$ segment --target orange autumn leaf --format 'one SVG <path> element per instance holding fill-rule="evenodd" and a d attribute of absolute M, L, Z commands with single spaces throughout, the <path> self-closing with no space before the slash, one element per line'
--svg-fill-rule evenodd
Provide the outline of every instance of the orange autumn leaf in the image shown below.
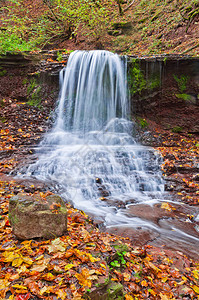
<path fill-rule="evenodd" d="M 83 268 L 81 273 L 80 274 L 76 274 L 75 276 L 78 280 L 80 285 L 85 286 L 83 287 L 88 287 L 90 288 L 92 284 L 91 285 L 91 280 L 88 279 L 90 275 L 89 270 L 85 268 Z"/>

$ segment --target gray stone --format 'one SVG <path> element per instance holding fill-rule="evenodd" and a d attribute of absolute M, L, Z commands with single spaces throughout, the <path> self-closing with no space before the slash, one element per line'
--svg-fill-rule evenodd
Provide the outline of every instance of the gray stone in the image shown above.
<path fill-rule="evenodd" d="M 39 194 L 37 195 L 30 196 L 26 194 L 20 193 L 19 194 L 11 198 L 9 202 L 9 220 L 12 227 L 13 231 L 17 238 L 22 240 L 35 238 L 42 237 L 47 239 L 52 238 L 63 235 L 67 229 L 67 210 L 64 202 L 60 196 L 56 195 L 50 195 L 45 198 L 41 197 Z"/>

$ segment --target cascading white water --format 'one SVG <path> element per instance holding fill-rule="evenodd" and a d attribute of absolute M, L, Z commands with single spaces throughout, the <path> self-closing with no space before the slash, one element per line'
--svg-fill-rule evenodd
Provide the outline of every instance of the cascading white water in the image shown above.
<path fill-rule="evenodd" d="M 121 59 L 118 55 L 105 51 L 75 51 L 70 55 L 67 65 L 60 73 L 60 95 L 56 115 L 56 121 L 51 131 L 47 133 L 40 147 L 38 161 L 28 167 L 28 174 L 43 180 L 49 179 L 58 183 L 64 197 L 73 202 L 76 207 L 100 217 L 105 221 L 106 225 L 122 223 L 132 223 L 132 219 L 124 216 L 114 204 L 115 201 L 121 201 L 125 204 L 139 202 L 152 202 L 160 197 L 165 189 L 159 166 L 159 156 L 151 149 L 137 144 L 132 136 L 133 123 L 129 120 L 130 110 L 129 99 L 127 91 L 127 62 L 125 58 Z"/>

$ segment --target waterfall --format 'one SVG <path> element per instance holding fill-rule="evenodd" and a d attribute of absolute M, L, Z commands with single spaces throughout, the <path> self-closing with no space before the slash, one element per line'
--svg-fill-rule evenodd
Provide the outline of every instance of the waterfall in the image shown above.
<path fill-rule="evenodd" d="M 153 149 L 144 147 L 136 143 L 132 135 L 134 125 L 130 116 L 130 106 L 127 85 L 127 60 L 107 51 L 75 51 L 70 55 L 67 65 L 60 73 L 60 93 L 56 112 L 56 119 L 52 129 L 45 136 L 39 147 L 38 161 L 28 167 L 27 174 L 43 180 L 51 180 L 57 183 L 62 196 L 73 203 L 75 207 L 102 218 L 107 225 L 133 222 L 130 218 L 122 215 L 119 207 L 114 203 L 122 203 L 124 207 L 130 203 L 145 202 L 149 203 L 156 201 L 161 197 L 164 190 L 164 185 L 159 166 L 159 157 Z"/>

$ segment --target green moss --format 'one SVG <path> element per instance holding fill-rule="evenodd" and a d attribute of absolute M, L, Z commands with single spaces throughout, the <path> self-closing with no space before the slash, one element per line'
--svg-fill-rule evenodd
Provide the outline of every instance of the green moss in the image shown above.
<path fill-rule="evenodd" d="M 140 68 L 139 65 L 136 61 L 136 60 L 132 62 L 132 66 L 129 71 L 129 81 L 130 91 L 132 95 L 136 94 L 137 93 L 141 94 L 141 93 L 145 88 L 146 90 L 146 81 L 144 77 L 143 73 Z"/>
<path fill-rule="evenodd" d="M 191 95 L 187 94 L 176 94 L 176 97 L 180 99 L 182 99 L 186 101 L 191 101 L 192 98 Z"/>
<path fill-rule="evenodd" d="M 181 75 L 179 78 L 178 76 L 174 74 L 173 76 L 178 85 L 179 91 L 182 93 L 186 90 L 187 86 L 187 84 L 189 77 L 184 75 Z"/>
<path fill-rule="evenodd" d="M 3 124 L 4 122 L 5 124 L 6 120 L 5 118 L 0 116 L 0 120 Z"/>
<path fill-rule="evenodd" d="M 41 86 L 38 85 L 36 79 L 34 78 L 32 79 L 31 79 L 29 84 L 27 88 L 27 93 L 29 101 L 27 103 L 32 106 L 35 106 L 41 108 L 41 104 L 40 106 L 42 100 L 41 97 Z"/>
<path fill-rule="evenodd" d="M 128 76 L 128 82 L 131 94 L 132 95 L 137 94 L 141 94 L 143 91 L 150 90 L 148 91 L 153 90 L 158 87 L 160 86 L 160 79 L 158 74 L 158 76 L 156 75 L 151 76 L 150 78 L 146 80 L 144 74 L 145 73 L 141 70 L 138 62 L 137 59 L 133 59 L 132 61 L 132 65 L 129 69 Z"/>
<path fill-rule="evenodd" d="M 174 128 L 173 126 L 172 132 L 177 133 L 179 133 L 183 131 L 183 128 L 179 126 L 175 126 Z"/>
<path fill-rule="evenodd" d="M 19 218 L 17 216 L 10 213 L 8 215 L 11 225 L 12 223 L 13 225 L 18 223 L 19 222 Z"/>
<path fill-rule="evenodd" d="M 61 62 L 62 60 L 63 62 L 63 56 L 62 52 L 59 52 L 58 50 L 57 55 L 57 61 Z"/>
<path fill-rule="evenodd" d="M 5 70 L 0 70 L 0 77 L 2 77 L 7 74 L 7 71 Z"/>
<path fill-rule="evenodd" d="M 2 99 L 0 99 L 0 107 L 4 107 L 5 105 L 4 100 Z"/>
<path fill-rule="evenodd" d="M 66 208 L 61 206 L 59 209 L 61 213 L 67 213 L 67 209 Z"/>
<path fill-rule="evenodd" d="M 125 244 L 117 244 L 115 245 L 112 246 L 118 251 L 116 252 L 119 252 L 129 251 L 129 249 L 127 245 Z"/>
<path fill-rule="evenodd" d="M 148 124 L 146 120 L 142 118 L 138 117 L 138 120 L 139 124 L 141 127 L 141 128 L 145 129 L 144 128 L 148 127 Z"/>
<path fill-rule="evenodd" d="M 123 287 L 121 283 L 117 283 L 112 281 L 108 278 L 107 278 L 104 283 L 96 284 L 96 290 L 92 291 L 93 290 L 88 289 L 86 293 L 83 297 L 85 299 L 91 300 L 95 299 L 102 300 L 123 300 L 125 299 Z"/>
<path fill-rule="evenodd" d="M 115 299 L 120 300 L 124 299 L 123 288 L 123 286 L 119 283 L 113 283 L 115 284 L 111 284 L 107 291 L 108 292 L 107 299 L 107 300 L 111 300 Z"/>
<path fill-rule="evenodd" d="M 37 85 L 36 79 L 34 78 L 32 79 L 31 79 L 27 88 L 27 94 L 30 95 L 33 90 L 34 90 Z"/>
<path fill-rule="evenodd" d="M 28 81 L 27 77 L 26 79 L 25 77 L 22 82 L 23 85 L 26 85 Z"/>

